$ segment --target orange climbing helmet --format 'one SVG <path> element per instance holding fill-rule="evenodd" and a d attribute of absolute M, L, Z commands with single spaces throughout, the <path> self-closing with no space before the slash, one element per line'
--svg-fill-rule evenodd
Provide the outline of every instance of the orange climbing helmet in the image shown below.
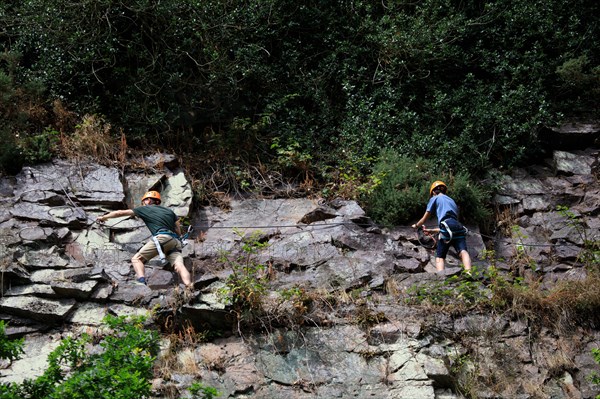
<path fill-rule="evenodd" d="M 444 194 L 445 194 L 447 190 L 447 185 L 442 181 L 436 181 L 431 184 L 429 192 L 431 197 L 433 194 L 434 189 L 438 188 L 439 187 L 444 187 L 441 189 Z"/>
<path fill-rule="evenodd" d="M 159 192 L 155 191 L 149 191 L 145 193 L 141 199 L 141 201 L 142 203 L 145 199 L 150 198 L 157 200 L 160 205 L 161 201 L 161 197 Z"/>

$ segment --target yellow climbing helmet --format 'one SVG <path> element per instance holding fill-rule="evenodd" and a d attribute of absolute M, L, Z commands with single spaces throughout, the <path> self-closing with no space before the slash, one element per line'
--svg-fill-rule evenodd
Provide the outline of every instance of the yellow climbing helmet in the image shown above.
<path fill-rule="evenodd" d="M 141 199 L 141 201 L 142 203 L 145 199 L 150 198 L 157 200 L 160 205 L 161 201 L 161 197 L 159 192 L 155 191 L 149 191 L 145 193 Z"/>
<path fill-rule="evenodd" d="M 439 187 L 443 187 L 442 192 L 445 193 L 447 189 L 447 185 L 442 181 L 436 181 L 431 184 L 429 192 L 431 197 L 433 194 L 433 190 Z"/>

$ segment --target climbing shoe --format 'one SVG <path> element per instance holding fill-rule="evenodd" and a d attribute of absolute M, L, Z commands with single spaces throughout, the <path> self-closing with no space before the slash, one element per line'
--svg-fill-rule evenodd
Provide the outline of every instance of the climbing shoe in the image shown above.
<path fill-rule="evenodd" d="M 145 277 L 138 277 L 134 282 L 134 284 L 138 285 L 142 285 L 146 286 L 147 285 Z"/>

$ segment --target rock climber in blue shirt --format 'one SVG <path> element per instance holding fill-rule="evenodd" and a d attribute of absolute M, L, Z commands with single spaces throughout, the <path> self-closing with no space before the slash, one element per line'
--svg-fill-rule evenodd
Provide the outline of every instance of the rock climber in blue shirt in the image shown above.
<path fill-rule="evenodd" d="M 434 181 L 430 187 L 430 199 L 427 205 L 425 214 L 418 222 L 412 225 L 413 229 L 423 226 L 423 230 L 441 234 L 437 244 L 435 265 L 438 272 L 444 271 L 445 265 L 445 259 L 451 244 L 460 256 L 466 272 L 470 274 L 471 270 L 471 259 L 467 250 L 466 239 L 467 230 L 458 220 L 458 207 L 454 200 L 446 195 L 447 187 L 445 183 L 441 181 Z M 427 229 L 422 225 L 434 214 L 438 221 L 438 228 L 434 229 Z"/>

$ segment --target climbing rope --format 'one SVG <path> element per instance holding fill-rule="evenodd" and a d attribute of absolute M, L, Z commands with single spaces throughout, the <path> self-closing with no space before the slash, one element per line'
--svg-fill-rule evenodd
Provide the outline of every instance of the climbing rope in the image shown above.
<path fill-rule="evenodd" d="M 436 237 L 424 228 L 424 226 L 419 226 L 416 231 L 417 240 L 421 246 L 427 249 L 434 249 L 437 245 L 437 241 Z"/>

